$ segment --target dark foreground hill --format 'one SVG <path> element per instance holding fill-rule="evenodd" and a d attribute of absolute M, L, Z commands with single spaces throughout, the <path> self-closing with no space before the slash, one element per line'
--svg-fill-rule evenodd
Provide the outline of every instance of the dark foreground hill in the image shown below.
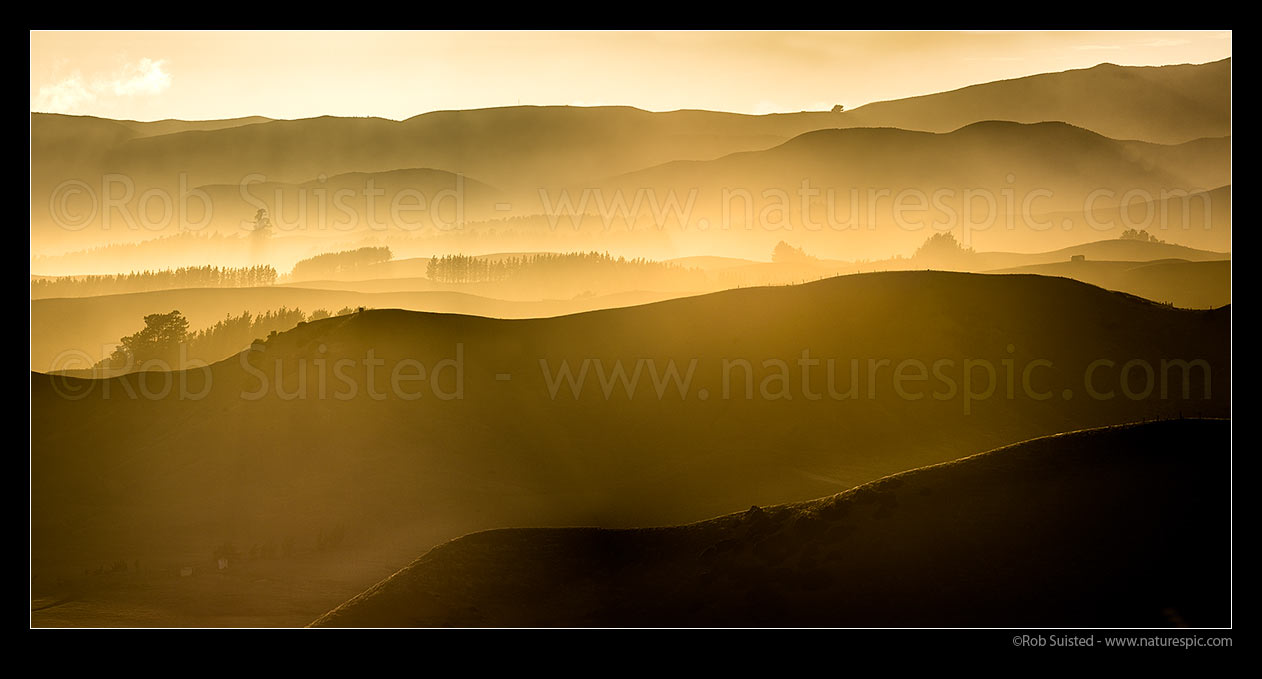
<path fill-rule="evenodd" d="M 1037 439 L 952 462 L 894 475 L 814 502 L 759 508 L 685 526 L 616 530 L 585 528 L 496 530 L 469 535 L 437 547 L 401 571 L 316 620 L 314 626 L 952 626 L 1226 626 L 1230 624 L 1230 422 L 1222 420 L 1173 420 L 1089 430 Z"/>
<path fill-rule="evenodd" d="M 1047 434 L 1160 417 L 1230 416 L 1230 309 L 1183 311 L 1066 279 L 926 272 L 893 272 L 839 277 L 805 285 L 746 289 L 554 318 L 509 320 L 376 309 L 304 324 L 203 372 L 142 372 L 99 381 L 32 374 L 31 455 L 32 569 L 42 584 L 125 559 L 155 568 L 201 567 L 225 543 L 247 554 L 310 553 L 335 566 L 336 574 L 302 586 L 296 565 L 285 569 L 244 599 L 262 607 L 273 593 L 311 595 L 285 613 L 310 611 L 303 624 L 346 599 L 325 585 L 336 582 L 360 591 L 385 575 L 367 556 L 395 571 L 425 548 L 473 531 L 504 527 L 597 525 L 611 527 L 679 524 L 749 507 L 819 498 L 887 475 Z M 158 622 L 190 624 L 206 613 L 203 598 L 179 604 L 145 600 L 145 611 L 179 609 Z"/>

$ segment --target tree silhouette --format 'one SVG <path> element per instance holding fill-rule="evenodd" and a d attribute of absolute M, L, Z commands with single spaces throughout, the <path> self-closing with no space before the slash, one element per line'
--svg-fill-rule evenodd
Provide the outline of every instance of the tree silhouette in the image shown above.
<path fill-rule="evenodd" d="M 199 266 L 111 275 L 66 276 L 31 281 L 31 292 L 34 299 L 56 296 L 90 296 L 130 292 L 136 292 L 182 288 L 221 288 L 266 286 L 274 284 L 278 273 L 269 264 L 238 268 L 210 266 Z"/>
<path fill-rule="evenodd" d="M 1128 229 L 1123 231 L 1119 238 L 1122 240 L 1131 240 L 1143 242 L 1165 243 L 1154 235 L 1150 234 L 1145 230 Z"/>
<path fill-rule="evenodd" d="M 557 280 L 562 277 L 577 277 L 588 281 L 625 279 L 632 277 L 642 281 L 646 276 L 668 276 L 676 279 L 704 275 L 673 263 L 658 262 L 640 258 L 612 257 L 609 253 L 591 252 L 545 253 L 503 257 L 494 259 L 462 255 L 433 256 L 427 264 L 426 276 L 433 281 L 447 283 L 468 283 L 512 281 L 523 283 Z"/>
<path fill-rule="evenodd" d="M 803 264 L 818 261 L 816 258 L 805 253 L 803 249 L 794 247 L 782 240 L 777 243 L 772 252 L 772 261 L 776 263 L 780 263 Z"/>
<path fill-rule="evenodd" d="M 239 316 L 227 315 L 225 319 L 207 328 L 187 334 L 188 356 L 207 362 L 213 362 L 248 348 L 254 339 L 272 332 L 283 331 L 291 329 L 306 319 L 305 314 L 299 309 L 290 309 L 283 307 L 277 310 L 264 312 L 256 315 L 246 311 Z"/>
<path fill-rule="evenodd" d="M 913 255 L 914 259 L 941 264 L 955 263 L 967 259 L 976 253 L 972 248 L 966 248 L 956 240 L 952 233 L 948 231 L 935 233 L 926 239 Z"/>
<path fill-rule="evenodd" d="M 170 367 L 174 367 L 179 359 L 179 346 L 188 336 L 188 322 L 177 309 L 165 314 L 151 314 L 144 317 L 145 328 L 137 333 L 120 339 L 121 345 L 115 349 L 110 358 L 111 367 L 123 367 L 130 364 L 137 367 L 154 360 L 165 362 Z"/>
<path fill-rule="evenodd" d="M 352 250 L 327 253 L 301 260 L 295 264 L 291 272 L 291 277 L 296 280 L 316 278 L 341 274 L 360 272 L 372 266 L 392 260 L 392 253 L 388 247 L 365 247 Z"/>
<path fill-rule="evenodd" d="M 266 209 L 259 208 L 256 212 L 252 234 L 257 237 L 269 237 L 272 223 Z"/>

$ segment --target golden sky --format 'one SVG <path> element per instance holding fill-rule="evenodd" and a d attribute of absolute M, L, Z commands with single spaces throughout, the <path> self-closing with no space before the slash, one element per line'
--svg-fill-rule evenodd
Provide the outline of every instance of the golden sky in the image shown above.
<path fill-rule="evenodd" d="M 1128 65 L 1157 65 L 1214 61 L 1231 56 L 1231 31 L 1078 31 L 1074 32 L 86 32 L 31 32 L 31 110 L 140 120 L 224 118 L 251 115 L 290 119 L 322 115 L 406 118 L 433 110 L 478 108 L 521 104 L 626 105 L 657 111 L 691 108 L 756 113 L 826 109 L 839 102 L 849 109 L 869 102 L 948 90 L 980 82 L 1109 63 Z"/>

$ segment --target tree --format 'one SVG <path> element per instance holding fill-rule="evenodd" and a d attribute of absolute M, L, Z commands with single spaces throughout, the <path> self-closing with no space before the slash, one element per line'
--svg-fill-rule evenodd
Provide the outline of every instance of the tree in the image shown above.
<path fill-rule="evenodd" d="M 933 234 L 919 247 L 913 256 L 914 259 L 943 264 L 955 263 L 961 260 L 966 259 L 975 253 L 972 248 L 966 248 L 956 240 L 952 233 L 948 231 Z"/>
<path fill-rule="evenodd" d="M 1120 236 L 1120 240 L 1133 240 L 1142 242 L 1165 243 L 1154 235 L 1150 234 L 1145 230 L 1125 229 Z"/>
<path fill-rule="evenodd" d="M 272 223 L 266 209 L 259 208 L 254 218 L 253 235 L 257 237 L 265 237 L 270 236 L 270 230 Z"/>
<path fill-rule="evenodd" d="M 291 272 L 291 278 L 295 280 L 319 278 L 359 272 L 392 259 L 392 253 L 387 246 L 375 247 L 370 246 L 352 250 L 327 253 L 301 260 L 295 264 Z"/>
<path fill-rule="evenodd" d="M 301 310 L 282 307 L 273 311 L 268 311 L 255 315 L 247 311 L 238 316 L 229 315 L 214 325 L 188 334 L 185 341 L 188 348 L 187 355 L 202 361 L 213 362 L 231 355 L 251 346 L 252 341 L 273 331 L 286 331 L 304 322 L 308 318 Z"/>
<path fill-rule="evenodd" d="M 784 241 L 779 241 L 773 250 L 772 257 L 772 261 L 776 263 L 781 263 L 802 264 L 817 261 L 815 257 L 808 255 L 800 248 L 793 247 Z"/>
<path fill-rule="evenodd" d="M 144 317 L 145 328 L 137 333 L 120 339 L 121 345 L 116 348 L 110 358 L 111 367 L 124 367 L 128 365 L 140 367 L 147 362 L 155 360 L 164 362 L 169 369 L 174 369 L 179 359 L 179 347 L 188 335 L 188 322 L 177 309 L 165 314 L 151 314 Z"/>
<path fill-rule="evenodd" d="M 831 112 L 834 113 L 842 113 L 844 110 L 844 105 L 837 104 L 832 107 Z"/>
<path fill-rule="evenodd" d="M 111 275 L 66 276 L 31 281 L 32 298 L 54 297 L 59 296 L 73 297 L 182 288 L 225 287 L 249 287 L 273 285 L 277 277 L 275 269 L 270 264 L 239 268 L 207 266 L 199 266 Z"/>

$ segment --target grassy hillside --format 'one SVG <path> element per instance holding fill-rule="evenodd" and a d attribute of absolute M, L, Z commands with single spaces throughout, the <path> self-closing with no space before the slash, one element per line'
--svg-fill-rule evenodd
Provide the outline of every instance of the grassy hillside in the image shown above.
<path fill-rule="evenodd" d="M 890 476 L 820 500 L 760 508 L 677 527 L 616 530 L 587 528 L 498 530 L 469 535 L 437 547 L 407 567 L 313 622 L 314 626 L 893 626 L 1105 627 L 1226 626 L 1231 623 L 1230 498 L 1230 422 L 1221 420 L 1174 420 L 1082 431 L 1037 439 L 952 462 Z"/>
<path fill-rule="evenodd" d="M 206 373 L 139 373 L 96 382 L 32 374 L 32 550 L 34 571 L 46 580 L 77 577 L 86 569 L 121 558 L 169 567 L 206 561 L 214 546 L 293 543 L 311 552 L 331 530 L 346 536 L 336 552 L 339 582 L 365 587 L 381 575 L 356 566 L 365 555 L 401 565 L 421 548 L 471 531 L 499 527 L 553 525 L 644 526 L 694 521 L 745 507 L 817 498 L 885 475 L 1038 436 L 1162 416 L 1230 414 L 1230 311 L 1184 312 L 1061 278 L 898 272 L 841 277 L 801 286 L 747 289 L 554 318 L 513 320 L 382 310 L 308 323 Z M 1163 370 L 1162 359 L 1204 360 L 1212 379 L 1206 395 L 1202 369 L 1192 370 L 1186 395 L 1180 370 Z M 1144 392 L 1142 365 L 1166 375 L 1166 388 Z M 560 374 L 563 365 L 588 376 L 575 392 Z M 282 576 L 268 588 L 300 587 Z M 1102 360 L 1113 362 L 1090 374 L 1087 366 Z"/>

